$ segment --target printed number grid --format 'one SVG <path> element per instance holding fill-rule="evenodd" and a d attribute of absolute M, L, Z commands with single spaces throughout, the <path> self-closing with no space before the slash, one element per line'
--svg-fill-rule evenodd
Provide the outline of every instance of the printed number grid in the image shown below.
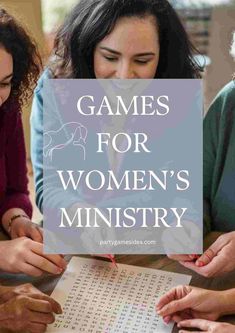
<path fill-rule="evenodd" d="M 155 275 L 154 273 L 136 272 L 135 270 L 117 269 L 113 267 L 96 264 L 91 265 L 87 264 L 83 264 L 76 275 L 76 279 L 70 290 L 63 307 L 63 314 L 58 316 L 53 326 L 53 332 L 62 330 L 68 332 L 105 333 L 142 333 L 146 332 L 151 333 L 155 333 L 158 326 L 159 317 L 156 314 L 155 308 L 158 297 L 162 295 L 172 287 L 172 277 L 159 273 L 159 270 Z M 66 272 L 61 280 L 66 279 Z"/>

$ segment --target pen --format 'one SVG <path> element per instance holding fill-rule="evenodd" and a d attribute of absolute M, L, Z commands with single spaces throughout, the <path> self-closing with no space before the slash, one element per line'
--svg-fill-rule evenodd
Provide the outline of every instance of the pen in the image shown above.
<path fill-rule="evenodd" d="M 108 257 L 111 261 L 113 265 L 117 268 L 118 268 L 116 261 L 114 257 L 114 255 L 113 257 L 110 253 L 108 256 Z"/>

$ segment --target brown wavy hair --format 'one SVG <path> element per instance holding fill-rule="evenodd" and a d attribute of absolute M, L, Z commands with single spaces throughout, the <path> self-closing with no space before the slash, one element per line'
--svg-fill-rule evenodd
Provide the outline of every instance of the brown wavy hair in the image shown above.
<path fill-rule="evenodd" d="M 7 52 L 13 57 L 13 73 L 11 93 L 10 98 L 18 102 L 21 106 L 27 102 L 32 95 L 42 66 L 42 62 L 36 44 L 19 22 L 14 18 L 4 9 L 0 8 L 0 47 L 4 47 Z"/>

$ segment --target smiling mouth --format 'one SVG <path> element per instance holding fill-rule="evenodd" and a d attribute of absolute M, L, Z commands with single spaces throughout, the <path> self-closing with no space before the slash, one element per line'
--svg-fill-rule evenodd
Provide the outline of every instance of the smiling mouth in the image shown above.
<path fill-rule="evenodd" d="M 113 78 L 112 83 L 114 87 L 122 90 L 126 90 L 131 89 L 136 85 L 136 81 L 131 79 L 124 79 L 126 80 L 118 79 L 114 79 Z"/>

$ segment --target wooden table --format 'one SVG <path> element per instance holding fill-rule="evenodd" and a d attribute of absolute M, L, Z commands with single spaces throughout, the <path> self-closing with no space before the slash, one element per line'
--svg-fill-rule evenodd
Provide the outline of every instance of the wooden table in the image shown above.
<path fill-rule="evenodd" d="M 226 275 L 222 277 L 209 279 L 202 277 L 195 273 L 183 267 L 179 264 L 169 259 L 163 255 L 117 255 L 116 258 L 119 263 L 127 264 L 151 268 L 160 269 L 167 271 L 180 273 L 192 275 L 191 285 L 207 289 L 222 290 L 231 288 L 235 288 L 235 272 Z M 54 288 L 59 278 L 57 277 L 46 275 L 40 278 L 31 278 L 24 275 L 19 275 L 7 274 L 0 271 L 0 284 L 9 285 L 15 285 L 23 283 L 30 282 L 34 284 L 37 288 L 46 293 L 50 294 Z M 213 233 L 206 239 L 205 246 L 207 246 L 212 242 L 219 234 Z M 228 316 L 222 320 L 235 324 L 235 315 L 233 316 Z M 5 333 L 10 331 L 0 329 L 0 333 Z M 174 327 L 173 333 L 178 332 L 177 327 Z M 0 239 L 4 239 L 3 234 L 0 234 Z M 69 256 L 67 259 L 69 260 Z"/>

